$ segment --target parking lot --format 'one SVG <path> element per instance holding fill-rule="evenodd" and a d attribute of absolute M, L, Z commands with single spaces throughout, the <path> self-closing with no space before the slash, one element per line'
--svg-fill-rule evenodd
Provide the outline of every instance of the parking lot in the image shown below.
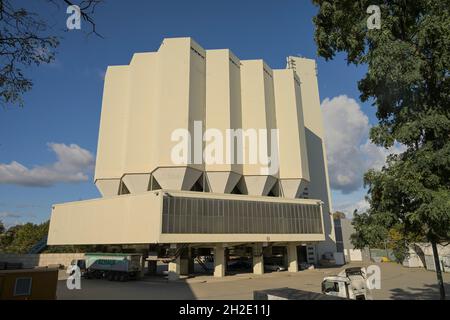
<path fill-rule="evenodd" d="M 146 277 L 140 280 L 125 282 L 118 282 L 103 280 L 93 280 L 81 279 L 81 290 L 68 290 L 62 273 L 59 281 L 57 295 L 58 299 L 148 299 L 152 300 L 161 299 L 178 299 L 182 300 L 199 299 L 228 299 L 232 300 L 253 299 L 253 291 L 275 288 L 287 287 L 316 292 L 320 292 L 323 277 L 338 274 L 342 268 L 326 268 L 324 269 L 307 270 L 296 273 L 282 272 L 274 272 L 261 275 L 256 275 L 249 273 L 243 273 L 219 278 L 215 278 L 209 275 L 199 275 L 170 282 L 161 276 Z M 439 293 L 436 283 L 436 276 L 434 272 L 423 269 L 406 268 L 394 263 L 381 263 L 381 289 L 372 291 L 373 299 L 439 299 Z M 446 273 L 444 277 L 447 295 L 450 296 L 450 274 Z M 364 266 L 360 264 L 354 264 L 350 266 Z"/>

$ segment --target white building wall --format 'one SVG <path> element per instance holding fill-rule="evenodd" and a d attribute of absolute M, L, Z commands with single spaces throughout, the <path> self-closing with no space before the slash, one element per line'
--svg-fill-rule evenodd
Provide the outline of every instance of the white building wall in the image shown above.
<path fill-rule="evenodd" d="M 304 122 L 301 101 L 300 82 L 297 77 L 291 69 L 273 70 L 277 128 L 279 131 L 279 138 L 278 147 L 279 155 L 278 160 L 280 165 L 279 178 L 280 179 L 281 195 L 285 197 L 296 198 L 304 196 L 305 189 L 309 181 L 309 173 Z"/>
<path fill-rule="evenodd" d="M 221 156 L 217 159 L 219 163 L 206 163 L 205 168 L 208 187 L 207 191 L 222 193 L 231 193 L 241 177 L 242 171 L 242 165 L 238 164 L 233 164 L 236 150 L 236 145 L 232 145 L 231 142 L 227 143 L 227 138 L 229 134 L 229 129 L 237 129 L 241 128 L 240 68 L 240 62 L 228 49 L 222 49 L 218 50 L 207 50 L 206 69 L 206 130 L 212 134 L 205 146 L 205 151 L 216 149 L 219 145 L 223 145 L 218 151 Z M 215 132 L 219 133 L 223 138 L 216 137 Z M 214 152 L 208 151 L 208 155 Z"/>
<path fill-rule="evenodd" d="M 294 62 L 294 69 L 300 79 L 303 111 L 305 126 L 306 146 L 307 144 L 310 178 L 310 182 L 308 186 L 309 197 L 323 200 L 324 222 L 326 241 L 322 243 L 318 244 L 318 252 L 319 256 L 326 252 L 335 252 L 336 250 L 334 227 L 332 216 L 331 196 L 330 191 L 324 137 L 323 118 L 320 106 L 320 100 L 318 88 L 316 65 L 315 60 L 296 57 L 289 57 L 290 60 Z"/>
<path fill-rule="evenodd" d="M 100 122 L 95 174 L 95 183 L 102 195 L 107 196 L 116 195 L 118 192 L 120 180 L 124 170 L 125 159 L 127 140 L 127 133 L 129 105 L 130 77 L 130 70 L 129 66 L 109 66 L 105 76 L 105 81 L 102 104 L 102 109 Z"/>
<path fill-rule="evenodd" d="M 260 139 L 258 135 L 259 130 L 267 130 L 267 138 L 261 141 L 265 144 L 269 153 L 271 147 L 270 134 L 270 130 L 276 127 L 275 110 L 273 90 L 273 81 L 272 70 L 261 60 L 241 60 L 241 88 L 242 110 L 242 128 L 244 133 L 248 130 L 256 130 L 256 138 L 259 143 Z M 244 151 L 243 153 L 245 161 L 243 165 L 243 170 L 244 178 L 241 182 L 240 186 L 240 190 L 244 193 L 252 195 L 267 195 L 275 185 L 276 179 L 274 175 L 262 175 L 264 169 L 268 166 L 261 163 L 260 158 L 256 159 L 256 163 L 250 163 L 250 158 L 251 154 L 258 154 L 258 148 L 252 150 L 252 147 L 256 147 L 254 143 L 250 146 L 248 137 L 244 137 Z"/>
<path fill-rule="evenodd" d="M 190 38 L 165 39 L 157 52 L 135 54 L 129 66 L 108 67 L 106 75 L 99 134 L 95 183 L 104 196 L 118 195 L 120 182 L 133 194 L 148 191 L 150 181 L 156 181 L 162 188 L 176 190 L 191 190 L 195 183 L 204 183 L 200 178 L 205 171 L 215 177 L 214 191 L 230 193 L 242 174 L 238 187 L 244 193 L 252 195 L 277 195 L 281 187 L 284 197 L 306 197 L 323 200 L 324 222 L 326 241 L 318 247 L 318 254 L 336 251 L 331 211 L 331 203 L 324 141 L 323 122 L 314 60 L 293 57 L 295 74 L 290 70 L 273 70 L 262 60 L 240 60 L 228 50 L 212 50 L 206 51 Z M 250 151 L 254 146 L 249 145 L 248 137 L 244 137 L 244 165 L 216 164 L 205 166 L 202 162 L 202 152 L 205 146 L 200 137 L 206 128 L 217 128 L 222 132 L 227 129 L 242 128 L 244 133 L 248 130 L 266 130 L 267 136 L 256 136 L 256 142 L 263 138 L 270 157 L 276 153 L 280 166 L 280 171 L 263 174 L 268 165 L 261 164 L 260 148 L 252 149 L 257 154 L 256 163 L 249 163 Z M 191 139 L 188 149 L 188 164 L 173 163 L 172 151 L 177 141 L 172 140 L 172 134 L 177 128 L 189 131 Z M 278 128 L 280 135 L 276 147 L 270 135 L 272 129 Z M 201 122 L 202 126 L 198 132 L 194 126 L 195 121 Z M 277 185 L 279 177 L 282 185 Z"/>

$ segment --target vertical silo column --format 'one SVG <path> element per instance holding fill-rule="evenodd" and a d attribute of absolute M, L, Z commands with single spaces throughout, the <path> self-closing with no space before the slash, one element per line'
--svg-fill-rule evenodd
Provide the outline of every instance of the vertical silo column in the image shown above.
<path fill-rule="evenodd" d="M 94 181 L 96 186 L 103 196 L 111 196 L 119 194 L 120 178 L 122 177 L 126 152 L 128 116 L 130 107 L 129 100 L 130 81 L 129 80 L 130 70 L 128 66 L 115 66 L 108 67 L 105 78 L 99 133 Z"/>
<path fill-rule="evenodd" d="M 329 183 L 324 135 L 323 119 L 320 102 L 318 87 L 316 65 L 315 60 L 296 57 L 288 57 L 292 65 L 301 82 L 301 91 L 302 103 L 305 127 L 305 131 L 309 165 L 310 181 L 308 188 L 309 197 L 315 199 L 319 199 L 323 201 L 323 214 L 325 241 L 317 245 L 319 256 L 326 252 L 336 252 L 336 248 L 333 222 L 331 214 L 332 210 Z"/>
<path fill-rule="evenodd" d="M 244 177 L 239 184 L 239 188 L 242 193 L 252 195 L 268 195 L 276 183 L 278 174 L 277 159 L 273 158 L 278 156 L 277 145 L 276 139 L 271 139 L 271 129 L 276 129 L 276 119 L 274 102 L 273 79 L 272 70 L 261 60 L 243 60 L 241 63 L 241 90 L 242 112 L 242 123 L 244 146 L 243 154 L 244 158 L 243 171 Z M 275 164 L 274 171 L 269 170 L 270 163 L 265 163 L 269 156 L 276 161 L 271 164 Z M 266 135 L 261 135 L 262 130 L 266 130 Z"/>
<path fill-rule="evenodd" d="M 281 192 L 281 196 L 289 198 L 298 198 L 302 196 L 309 181 L 308 159 L 306 145 L 305 131 L 301 98 L 300 82 L 297 76 L 292 69 L 286 69 L 282 70 L 273 70 L 274 81 L 275 103 L 277 127 L 279 131 L 279 161 L 280 165 L 279 180 Z"/>
<path fill-rule="evenodd" d="M 232 130 L 241 128 L 240 72 L 240 61 L 228 49 L 221 50 L 206 50 L 206 119 L 205 138 L 207 139 L 205 147 L 205 169 L 208 191 L 219 193 L 231 193 L 240 179 L 242 172 L 242 166 L 235 161 L 235 143 L 226 143 L 231 141 L 230 134 Z"/>
<path fill-rule="evenodd" d="M 201 175 L 204 168 L 202 161 L 202 133 L 204 129 L 205 107 L 205 63 L 206 55 L 204 50 L 190 38 L 173 38 L 164 40 L 158 51 L 158 76 L 157 103 L 158 109 L 157 116 L 157 137 L 158 147 L 151 149 L 157 153 L 157 164 L 153 172 L 153 177 L 163 189 L 190 190 Z M 182 162 L 175 162 L 172 154 L 175 147 L 185 142 L 187 150 L 186 161 Z M 191 144 L 181 138 L 176 141 L 171 141 L 175 130 L 183 130 L 188 131 L 192 139 Z M 197 121 L 197 127 L 193 126 Z"/>
<path fill-rule="evenodd" d="M 155 125 L 155 117 L 157 114 L 156 92 L 157 84 L 157 53 L 138 53 L 133 55 L 130 65 L 130 109 L 128 122 L 124 174 L 122 179 L 130 193 L 144 192 L 148 190 L 150 178 L 150 172 L 156 167 L 157 141 L 157 131 Z"/>

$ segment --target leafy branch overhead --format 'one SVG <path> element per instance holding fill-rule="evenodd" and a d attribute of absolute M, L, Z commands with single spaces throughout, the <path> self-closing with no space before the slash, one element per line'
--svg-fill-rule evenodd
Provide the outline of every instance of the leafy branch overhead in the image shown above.
<path fill-rule="evenodd" d="M 2 106 L 17 105 L 23 106 L 23 100 L 22 95 L 33 87 L 33 81 L 25 73 L 25 69 L 31 66 L 37 66 L 50 63 L 55 60 L 56 49 L 59 44 L 59 38 L 56 31 L 52 29 L 44 19 L 40 18 L 38 14 L 32 12 L 24 8 L 14 6 L 13 1 L 5 0 L 0 0 L 0 103 Z M 89 23 L 91 27 L 91 33 L 98 35 L 93 17 L 96 6 L 103 0 L 87 0 L 79 2 L 81 18 Z M 69 5 L 77 4 L 71 1 L 65 0 L 41 0 L 42 4 L 48 5 L 63 6 L 64 10 Z"/>

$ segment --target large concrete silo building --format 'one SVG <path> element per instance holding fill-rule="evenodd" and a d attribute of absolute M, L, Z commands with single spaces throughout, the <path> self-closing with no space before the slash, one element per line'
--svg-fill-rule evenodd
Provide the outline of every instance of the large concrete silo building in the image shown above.
<path fill-rule="evenodd" d="M 225 275 L 226 249 L 241 246 L 253 247 L 253 272 L 263 273 L 264 252 L 274 246 L 285 246 L 289 271 L 297 271 L 299 247 L 307 250 L 307 262 L 315 262 L 323 253 L 336 251 L 332 218 L 323 129 L 318 90 L 315 60 L 288 56 L 287 69 L 273 70 L 262 60 L 240 60 L 229 50 L 205 50 L 190 38 L 172 38 L 164 40 L 157 52 L 134 54 L 129 65 L 108 67 L 105 79 L 95 174 L 95 183 L 103 198 L 55 205 L 52 211 L 48 245 L 82 244 L 141 244 L 182 249 L 197 248 L 210 248 L 214 249 L 216 277 Z M 190 255 L 176 255 L 168 268 L 175 274 L 184 273 L 184 262 Z M 184 162 L 173 156 L 184 141 L 178 132 L 187 132 L 190 138 L 185 144 Z M 204 156 L 214 143 L 213 161 L 206 161 Z M 214 144 L 219 136 L 224 137 L 222 144 Z"/>

